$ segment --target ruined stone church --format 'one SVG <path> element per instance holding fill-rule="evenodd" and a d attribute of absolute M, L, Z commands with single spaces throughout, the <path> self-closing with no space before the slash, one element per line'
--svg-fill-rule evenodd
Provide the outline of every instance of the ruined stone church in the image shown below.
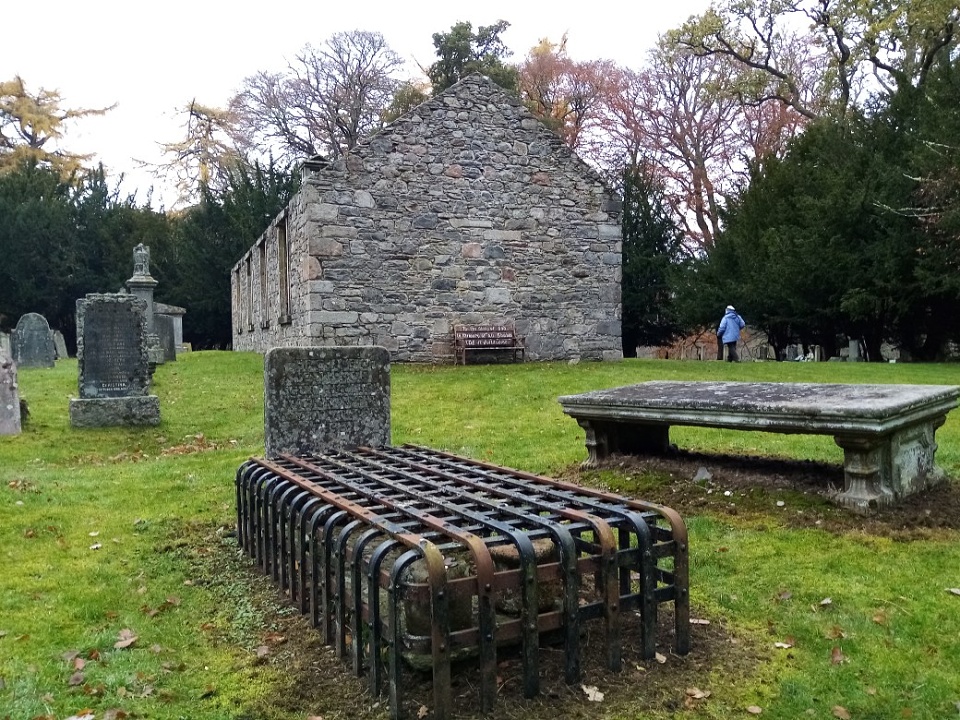
<path fill-rule="evenodd" d="M 333 162 L 310 161 L 303 165 L 302 189 L 232 269 L 233 349 L 264 352 L 278 346 L 383 345 L 395 361 L 452 362 L 455 325 L 511 324 L 524 339 L 527 360 L 621 359 L 621 203 L 595 172 L 512 96 L 484 77 L 474 74 L 410 111 Z"/>

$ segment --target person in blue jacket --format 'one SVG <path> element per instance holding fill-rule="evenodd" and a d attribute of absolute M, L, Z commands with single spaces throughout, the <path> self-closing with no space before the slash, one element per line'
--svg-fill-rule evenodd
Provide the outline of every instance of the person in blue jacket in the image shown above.
<path fill-rule="evenodd" d="M 727 350 L 727 362 L 734 362 L 738 361 L 737 344 L 739 340 L 741 331 L 745 324 L 744 320 L 737 313 L 732 305 L 728 305 L 718 328 L 717 334 L 721 339 Z"/>

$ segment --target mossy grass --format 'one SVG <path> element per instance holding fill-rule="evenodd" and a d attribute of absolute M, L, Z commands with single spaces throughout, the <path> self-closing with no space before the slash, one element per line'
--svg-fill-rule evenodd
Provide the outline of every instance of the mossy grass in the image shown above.
<path fill-rule="evenodd" d="M 315 713 L 308 706 L 294 711 L 269 706 L 288 683 L 272 663 L 258 662 L 256 651 L 271 628 L 265 607 L 288 614 L 267 581 L 249 572 L 233 541 L 235 470 L 245 457 L 263 453 L 262 357 L 249 353 L 197 352 L 156 369 L 154 390 L 161 400 L 162 423 L 156 428 L 80 430 L 69 427 L 68 399 L 76 394 L 76 362 L 61 360 L 53 370 L 20 370 L 20 389 L 31 410 L 22 435 L 0 439 L 0 718 L 66 718 L 88 708 L 99 718 L 112 709 L 150 719 L 303 718 Z M 946 590 L 960 586 L 960 533 L 943 529 L 908 542 L 861 532 L 791 527 L 758 501 L 751 512 L 731 517 L 710 509 L 688 518 L 691 540 L 691 587 L 695 611 L 760 656 L 746 675 L 709 674 L 710 701 L 695 705 L 696 717 L 745 717 L 748 705 L 762 706 L 766 718 L 830 717 L 841 706 L 854 718 L 955 717 L 960 691 L 960 598 Z M 653 379 L 707 379 L 960 385 L 959 365 L 624 361 L 620 363 L 535 363 L 457 367 L 393 366 L 393 442 L 425 445 L 535 472 L 561 474 L 585 458 L 582 430 L 560 411 L 556 396 Z M 678 428 L 671 439 L 688 450 L 840 462 L 841 452 L 829 438 Z M 607 470 L 584 479 L 642 496 L 670 481 L 653 473 Z M 960 413 L 954 412 L 938 432 L 938 460 L 952 477 L 960 477 Z M 688 717 L 691 709 L 656 710 L 612 704 L 597 711 L 610 717 Z M 817 500 L 787 494 L 790 507 Z M 124 630 L 137 636 L 127 647 L 123 646 Z"/>

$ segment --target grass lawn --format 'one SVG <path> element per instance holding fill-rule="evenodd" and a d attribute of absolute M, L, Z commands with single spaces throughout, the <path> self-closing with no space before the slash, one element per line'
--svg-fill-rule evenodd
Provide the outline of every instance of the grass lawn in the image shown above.
<path fill-rule="evenodd" d="M 263 453 L 262 357 L 253 353 L 197 352 L 157 368 L 154 390 L 161 400 L 162 423 L 158 428 L 77 430 L 68 425 L 68 399 L 76 394 L 77 362 L 61 360 L 54 370 L 21 370 L 18 381 L 31 413 L 22 435 L 0 439 L 0 719 L 130 718 L 213 720 L 385 717 L 386 703 L 351 709 L 353 685 L 301 703 L 290 688 L 312 672 L 329 675 L 342 665 L 313 638 L 314 651 L 293 653 L 277 636 L 279 626 L 294 611 L 282 605 L 268 581 L 253 574 L 231 535 L 234 522 L 234 472 L 245 457 Z M 960 522 L 913 533 L 878 533 L 855 520 L 824 525 L 791 523 L 788 511 L 837 514 L 817 498 L 763 492 L 742 499 L 737 515 L 716 502 L 685 514 L 691 536 L 691 589 L 694 611 L 729 647 L 701 657 L 700 665 L 672 656 L 662 670 L 679 667 L 708 696 L 696 697 L 689 685 L 656 684 L 658 694 L 642 692 L 662 668 L 629 669 L 637 692 L 611 687 L 604 703 L 576 704 L 578 716 L 554 701 L 526 717 L 695 718 L 752 717 L 751 708 L 765 718 L 943 718 L 960 716 L 960 593 Z M 803 363 L 723 363 L 631 360 L 620 363 L 560 363 L 455 367 L 393 366 L 392 391 L 393 442 L 421 444 L 539 473 L 572 475 L 669 505 L 679 479 L 627 468 L 580 475 L 575 466 L 585 457 L 581 428 L 561 412 L 556 396 L 654 379 L 706 379 L 960 385 L 960 365 Z M 830 438 L 676 428 L 672 441 L 697 452 L 781 457 L 839 463 L 842 453 Z M 960 412 L 953 412 L 938 433 L 938 460 L 952 478 L 960 478 Z M 516 716 L 498 703 L 499 716 Z"/>

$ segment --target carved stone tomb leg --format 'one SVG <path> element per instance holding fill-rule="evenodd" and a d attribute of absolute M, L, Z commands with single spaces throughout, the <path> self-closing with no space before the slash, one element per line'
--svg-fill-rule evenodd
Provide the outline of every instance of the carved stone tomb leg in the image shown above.
<path fill-rule="evenodd" d="M 929 488 L 943 481 L 946 476 L 942 469 L 935 464 L 935 453 L 938 446 L 935 440 L 935 432 L 945 421 L 945 415 L 897 431 L 891 439 L 892 491 L 898 499 Z"/>
<path fill-rule="evenodd" d="M 588 419 L 582 418 L 576 418 L 577 422 L 585 431 L 585 444 L 588 455 L 587 459 L 580 464 L 585 468 L 597 468 L 600 462 L 609 455 L 605 429 L 602 425 L 598 428 L 594 422 Z"/>
<path fill-rule="evenodd" d="M 890 489 L 891 471 L 891 436 L 878 437 L 874 436 L 835 436 L 835 443 L 844 450 L 844 473 L 845 485 L 844 490 L 837 498 L 837 502 L 858 512 L 865 513 L 893 502 L 894 496 Z"/>

